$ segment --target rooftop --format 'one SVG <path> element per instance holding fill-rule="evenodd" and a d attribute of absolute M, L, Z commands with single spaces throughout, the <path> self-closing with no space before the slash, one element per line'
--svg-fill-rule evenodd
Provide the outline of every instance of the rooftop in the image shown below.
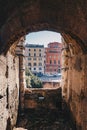
<path fill-rule="evenodd" d="M 44 48 L 44 45 L 32 44 L 26 44 L 25 47 L 32 48 Z"/>

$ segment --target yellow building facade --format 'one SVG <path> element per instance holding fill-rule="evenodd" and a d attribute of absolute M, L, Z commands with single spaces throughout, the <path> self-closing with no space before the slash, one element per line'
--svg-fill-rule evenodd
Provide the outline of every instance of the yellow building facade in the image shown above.
<path fill-rule="evenodd" d="M 45 52 L 44 45 L 40 45 L 30 44 L 26 44 L 25 49 L 25 57 L 26 61 L 25 65 L 26 63 L 26 68 L 27 68 L 33 72 L 35 74 L 40 73 L 44 74 L 44 68 L 45 64 L 44 66 L 45 56 Z"/>

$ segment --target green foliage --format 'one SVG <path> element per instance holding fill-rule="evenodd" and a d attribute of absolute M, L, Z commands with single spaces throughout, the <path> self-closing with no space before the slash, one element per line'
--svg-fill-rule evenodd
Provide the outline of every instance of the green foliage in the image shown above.
<path fill-rule="evenodd" d="M 36 76 L 33 74 L 32 73 L 29 69 L 26 68 L 25 72 L 26 76 L 26 84 L 28 88 L 42 88 L 42 83 L 40 79 Z"/>
<path fill-rule="evenodd" d="M 33 76 L 32 72 L 27 68 L 25 70 L 25 75 L 28 76 Z"/>
<path fill-rule="evenodd" d="M 27 88 L 31 88 L 31 80 L 30 76 L 26 76 L 26 84 Z"/>
<path fill-rule="evenodd" d="M 31 76 L 31 86 L 34 88 L 42 88 L 42 83 L 39 78 L 35 76 Z"/>

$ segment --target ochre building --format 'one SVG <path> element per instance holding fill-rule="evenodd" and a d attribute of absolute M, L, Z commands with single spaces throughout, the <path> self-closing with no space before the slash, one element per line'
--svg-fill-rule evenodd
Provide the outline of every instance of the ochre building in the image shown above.
<path fill-rule="evenodd" d="M 25 49 L 25 54 L 26 64 L 25 62 L 26 68 L 27 68 L 33 72 L 35 74 L 40 73 L 44 73 L 44 45 L 40 45 L 30 44 L 26 44 Z"/>

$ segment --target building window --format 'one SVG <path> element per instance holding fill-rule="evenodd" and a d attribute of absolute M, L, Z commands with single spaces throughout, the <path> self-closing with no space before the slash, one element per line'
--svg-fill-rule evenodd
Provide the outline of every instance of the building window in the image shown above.
<path fill-rule="evenodd" d="M 31 68 L 28 69 L 31 70 Z"/>
<path fill-rule="evenodd" d="M 33 50 L 36 51 L 36 49 Z"/>
<path fill-rule="evenodd" d="M 59 67 L 58 72 L 59 73 L 61 73 L 61 69 Z"/>
<path fill-rule="evenodd" d="M 42 63 L 39 63 L 39 66 L 42 66 Z"/>
<path fill-rule="evenodd" d="M 31 51 L 31 49 L 28 50 Z"/>
<path fill-rule="evenodd" d="M 58 64 L 60 64 L 60 60 L 58 60 Z"/>
<path fill-rule="evenodd" d="M 36 63 L 32 64 L 35 66 L 36 66 Z"/>
<path fill-rule="evenodd" d="M 29 55 L 30 56 L 31 56 L 30 52 Z"/>
<path fill-rule="evenodd" d="M 56 60 L 54 60 L 54 64 L 56 64 Z"/>
<path fill-rule="evenodd" d="M 30 56 L 28 59 L 29 60 L 31 60 Z"/>
<path fill-rule="evenodd" d="M 40 70 L 42 70 L 41 66 L 39 69 Z"/>
<path fill-rule="evenodd" d="M 36 60 L 36 57 L 34 57 L 33 60 Z"/>
<path fill-rule="evenodd" d="M 58 48 L 57 44 L 56 46 L 55 44 L 54 48 Z"/>
<path fill-rule="evenodd" d="M 36 57 L 36 53 L 34 53 L 35 58 Z"/>
<path fill-rule="evenodd" d="M 33 69 L 36 70 L 36 68 Z"/>
<path fill-rule="evenodd" d="M 41 49 L 38 50 L 41 52 Z"/>
<path fill-rule="evenodd" d="M 50 64 L 52 64 L 52 61 L 50 59 Z"/>
<path fill-rule="evenodd" d="M 39 53 L 40 58 L 41 57 L 41 53 Z"/>
<path fill-rule="evenodd" d="M 28 63 L 28 66 L 31 66 L 31 63 Z"/>

